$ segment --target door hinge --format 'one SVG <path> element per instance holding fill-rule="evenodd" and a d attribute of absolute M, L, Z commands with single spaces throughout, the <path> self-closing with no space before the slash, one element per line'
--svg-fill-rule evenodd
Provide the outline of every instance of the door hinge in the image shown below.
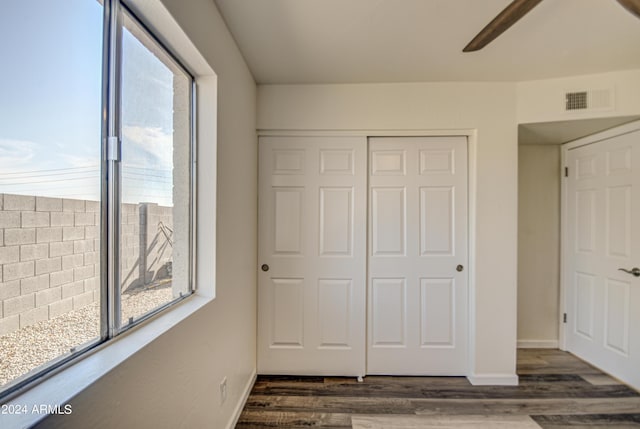
<path fill-rule="evenodd" d="M 566 325 L 567 321 L 567 313 L 563 313 L 563 323 L 565 323 Z"/>
<path fill-rule="evenodd" d="M 564 173 L 565 177 L 569 177 L 569 168 L 567 167 L 564 168 Z"/>

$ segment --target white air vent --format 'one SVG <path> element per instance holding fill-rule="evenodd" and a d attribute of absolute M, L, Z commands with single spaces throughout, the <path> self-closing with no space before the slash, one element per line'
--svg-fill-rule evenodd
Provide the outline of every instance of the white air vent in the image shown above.
<path fill-rule="evenodd" d="M 564 93 L 564 112 L 584 112 L 593 111 L 610 110 L 614 108 L 614 91 L 610 88 L 605 89 L 598 89 L 575 91 L 568 91 Z"/>

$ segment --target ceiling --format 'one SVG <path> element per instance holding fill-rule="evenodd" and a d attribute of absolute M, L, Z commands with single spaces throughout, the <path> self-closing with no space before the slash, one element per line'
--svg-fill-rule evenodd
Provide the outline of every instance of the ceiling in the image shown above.
<path fill-rule="evenodd" d="M 258 84 L 461 81 L 520 81 L 640 68 L 640 21 L 626 11 L 614 0 L 545 0 L 514 26 L 482 50 L 472 53 L 462 53 L 462 48 L 511 0 L 215 0 Z"/>
<path fill-rule="evenodd" d="M 595 118 L 588 119 L 562 121 L 539 123 L 519 124 L 518 129 L 518 141 L 520 145 L 524 145 L 535 144 L 533 145 L 547 144 L 556 145 L 568 142 L 608 129 L 640 119 L 640 116 L 623 116 L 619 117 Z"/>

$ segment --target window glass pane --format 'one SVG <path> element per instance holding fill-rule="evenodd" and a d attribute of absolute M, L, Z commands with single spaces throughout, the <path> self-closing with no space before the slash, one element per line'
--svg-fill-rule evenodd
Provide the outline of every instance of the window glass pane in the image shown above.
<path fill-rule="evenodd" d="M 99 337 L 100 164 L 101 144 L 102 5 L 97 0 L 3 0 L 0 15 L 0 56 L 3 60 L 0 77 L 0 391 L 27 375 L 42 369 L 54 359 L 69 356 L 72 350 L 79 350 Z"/>
<path fill-rule="evenodd" d="M 150 311 L 189 293 L 189 222 L 190 174 L 190 103 L 191 79 L 137 23 L 125 14 L 123 36 L 122 110 L 121 215 L 120 260 L 121 302 L 121 319 L 123 328 Z"/>

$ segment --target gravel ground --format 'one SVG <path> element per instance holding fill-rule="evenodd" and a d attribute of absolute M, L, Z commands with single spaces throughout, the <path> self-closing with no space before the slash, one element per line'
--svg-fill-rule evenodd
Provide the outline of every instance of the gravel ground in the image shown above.
<path fill-rule="evenodd" d="M 53 319 L 39 322 L 4 336 L 0 337 L 0 387 L 39 366 L 53 359 L 69 352 L 71 348 L 76 347 L 97 338 L 99 334 L 99 303 L 94 303 L 80 309 L 71 311 Z M 122 320 L 127 320 L 132 316 L 139 316 L 151 310 L 172 300 L 172 292 L 171 283 L 166 283 L 152 288 L 141 290 L 131 294 L 125 293 L 122 297 Z"/>

